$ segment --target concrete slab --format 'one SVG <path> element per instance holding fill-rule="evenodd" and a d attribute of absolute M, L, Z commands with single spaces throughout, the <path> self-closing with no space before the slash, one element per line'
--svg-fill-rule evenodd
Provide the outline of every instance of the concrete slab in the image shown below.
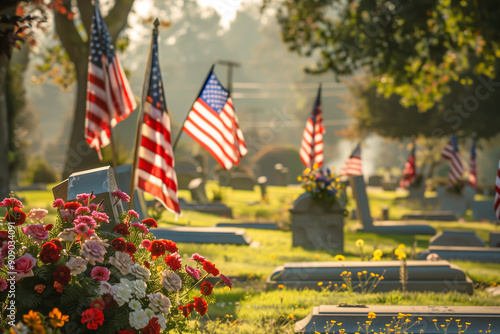
<path fill-rule="evenodd" d="M 279 229 L 275 223 L 257 222 L 224 222 L 222 223 L 218 223 L 214 226 L 217 227 L 229 227 L 246 228 L 255 229 L 274 230 L 279 230 Z"/>
<path fill-rule="evenodd" d="M 441 259 L 450 260 L 460 260 L 478 262 L 483 262 L 500 263 L 500 248 L 471 247 L 462 247 L 458 246 L 454 247 L 446 246 L 429 246 L 428 249 L 420 253 L 418 257 L 420 259 L 426 259 L 429 254 L 434 253 L 438 255 Z"/>
<path fill-rule="evenodd" d="M 457 221 L 458 219 L 455 213 L 451 211 L 415 211 L 411 213 L 403 215 L 401 219 L 406 220 L 421 220 L 442 221 Z"/>
<path fill-rule="evenodd" d="M 393 326 L 385 326 L 396 320 L 400 314 L 411 315 L 407 317 L 412 323 L 419 322 L 410 329 L 411 333 L 442 334 L 444 329 L 439 326 L 447 323 L 447 319 L 451 319 L 448 329 L 448 333 L 455 333 L 466 327 L 465 322 L 470 323 L 465 333 L 474 334 L 485 333 L 489 330 L 493 330 L 492 334 L 500 328 L 500 307 L 484 306 L 407 306 L 400 305 L 394 306 L 382 305 L 378 306 L 358 305 L 321 305 L 313 308 L 312 312 L 305 318 L 296 323 L 295 332 L 300 333 L 331 333 L 344 329 L 346 334 L 352 334 L 362 332 L 359 328 L 358 323 L 363 325 L 368 318 L 368 312 L 376 313 L 376 318 L 372 320 L 370 328 L 376 332 L 385 333 L 389 329 L 393 329 Z M 341 326 L 335 325 L 342 322 Z M 462 325 L 461 329 L 457 325 Z"/>
<path fill-rule="evenodd" d="M 226 244 L 245 245 L 249 245 L 252 241 L 251 237 L 246 234 L 245 230 L 232 228 L 206 227 L 172 227 L 168 228 L 159 228 L 150 230 L 157 239 L 166 239 L 181 243 L 201 243 Z"/>

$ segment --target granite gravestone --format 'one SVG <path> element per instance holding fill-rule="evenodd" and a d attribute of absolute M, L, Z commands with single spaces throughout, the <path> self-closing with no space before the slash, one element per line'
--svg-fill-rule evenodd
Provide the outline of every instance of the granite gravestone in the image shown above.
<path fill-rule="evenodd" d="M 489 241 L 489 246 L 495 248 L 500 248 L 500 232 L 490 232 Z"/>
<path fill-rule="evenodd" d="M 432 237 L 429 241 L 429 246 L 455 246 L 459 245 L 463 247 L 485 247 L 485 243 L 474 231 L 452 230 L 445 230 Z"/>
<path fill-rule="evenodd" d="M 240 173 L 231 173 L 230 175 L 229 186 L 236 190 L 245 190 L 252 191 L 254 190 L 255 182 L 254 178 L 248 174 L 239 172 Z"/>
<path fill-rule="evenodd" d="M 472 211 L 474 219 L 479 220 L 477 221 L 487 220 L 491 222 L 496 222 L 497 218 L 494 209 L 494 204 L 493 200 L 484 200 L 480 201 L 473 201 L 472 204 Z"/>
<path fill-rule="evenodd" d="M 438 193 L 438 197 L 441 203 L 441 210 L 446 211 L 451 211 L 455 213 L 458 217 L 463 217 L 467 209 L 472 206 L 476 192 L 476 190 L 470 186 L 466 185 L 462 190 L 461 193 L 457 193 L 450 190 L 443 186 L 438 187 L 436 191 Z"/>

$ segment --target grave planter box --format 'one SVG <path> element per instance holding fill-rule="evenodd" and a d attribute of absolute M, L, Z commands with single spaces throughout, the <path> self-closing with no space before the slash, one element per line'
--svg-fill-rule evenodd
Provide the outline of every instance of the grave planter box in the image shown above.
<path fill-rule="evenodd" d="M 292 232 L 292 245 L 310 249 L 325 249 L 343 251 L 344 241 L 344 207 L 337 201 L 334 202 L 331 208 L 325 208 L 325 206 L 313 200 L 308 193 L 303 193 L 294 203 L 294 207 L 290 211 L 292 215 L 292 222 L 291 226 Z"/>
<path fill-rule="evenodd" d="M 305 318 L 296 323 L 295 332 L 307 334 L 320 333 L 338 333 L 340 329 L 344 329 L 346 334 L 365 333 L 359 329 L 358 323 L 362 325 L 368 320 L 368 312 L 376 313 L 376 317 L 369 328 L 375 332 L 386 333 L 387 329 L 386 325 L 396 320 L 400 313 L 407 315 L 412 324 L 418 321 L 407 333 L 443 334 L 444 330 L 439 326 L 447 323 L 447 319 L 451 319 L 447 333 L 457 333 L 466 327 L 465 323 L 470 323 L 465 333 L 470 334 L 487 333 L 488 328 L 493 334 L 500 326 L 500 307 L 481 306 L 393 306 L 379 305 L 375 306 L 361 305 L 321 305 L 313 308 L 312 312 Z M 338 322 L 343 324 L 338 326 Z"/>
<path fill-rule="evenodd" d="M 359 281 L 356 273 L 367 271 L 367 275 L 376 274 L 384 277 L 372 291 L 377 292 L 383 292 L 401 289 L 400 274 L 400 261 L 377 261 L 373 262 L 359 261 L 343 261 L 341 262 L 308 262 L 286 263 L 282 266 L 277 267 L 267 278 L 266 283 L 268 289 L 273 289 L 280 285 L 295 289 L 311 289 L 320 290 L 330 285 L 334 289 L 335 284 L 340 287 L 344 282 L 341 276 L 343 271 L 351 272 L 351 281 L 355 292 L 360 290 L 356 287 Z M 460 268 L 446 261 L 437 261 L 433 262 L 423 261 L 407 261 L 408 280 L 407 291 L 428 291 L 441 292 L 454 291 L 471 294 L 473 293 L 473 283 Z M 319 281 L 322 285 L 318 286 Z"/>

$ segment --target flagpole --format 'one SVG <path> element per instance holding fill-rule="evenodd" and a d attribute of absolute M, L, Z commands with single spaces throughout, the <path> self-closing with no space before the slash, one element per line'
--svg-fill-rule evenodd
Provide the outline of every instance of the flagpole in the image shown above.
<path fill-rule="evenodd" d="M 112 156 L 112 166 L 115 177 L 117 178 L 117 160 L 115 144 L 113 138 L 113 132 L 111 128 L 110 131 L 110 144 Z"/>
<path fill-rule="evenodd" d="M 175 153 L 175 150 L 181 135 L 182 134 L 184 125 L 187 120 L 189 116 L 190 110 L 187 115 L 181 126 L 179 131 L 174 142 L 172 149 Z M 195 99 L 193 103 L 194 106 L 194 104 L 201 94 L 205 86 L 209 79 L 210 75 L 213 71 L 215 64 L 213 64 L 210 69 L 203 84 L 202 85 L 198 94 L 197 94 Z"/>
<path fill-rule="evenodd" d="M 134 157 L 132 166 L 130 186 L 130 195 L 129 210 L 133 209 L 133 205 L 136 183 L 135 185 L 136 177 L 137 162 L 138 150 L 139 144 L 142 136 L 141 133 L 141 126 L 143 122 L 144 114 L 144 107 L 147 94 L 149 87 L 149 80 L 151 67 L 152 51 L 151 45 L 145 75 L 143 90 L 141 100 L 141 106 L 139 110 L 138 121 L 137 119 L 136 138 L 134 148 Z M 157 17 L 154 22 L 153 35 L 151 41 L 152 46 L 154 35 L 158 35 L 159 31 L 158 28 L 160 23 Z"/>

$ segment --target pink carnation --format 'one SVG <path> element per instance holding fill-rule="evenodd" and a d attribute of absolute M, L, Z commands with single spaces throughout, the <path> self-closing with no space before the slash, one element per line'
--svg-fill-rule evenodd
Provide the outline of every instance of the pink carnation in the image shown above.
<path fill-rule="evenodd" d="M 5 279 L 1 278 L 0 279 L 0 292 L 5 290 L 7 287 L 7 281 Z"/>
<path fill-rule="evenodd" d="M 81 224 L 85 224 L 90 228 L 95 228 L 97 227 L 97 223 L 95 221 L 93 217 L 89 216 L 78 216 L 78 217 L 74 219 L 73 223 L 76 225 Z"/>
<path fill-rule="evenodd" d="M 97 280 L 98 281 L 108 281 L 110 277 L 110 271 L 105 267 L 99 266 L 95 266 L 91 271 L 91 277 Z"/>
<path fill-rule="evenodd" d="M 144 224 L 140 223 L 131 223 L 131 226 L 136 227 L 139 229 L 143 231 L 143 237 L 145 237 L 145 236 L 149 231 L 149 230 Z"/>
<path fill-rule="evenodd" d="M 49 235 L 49 232 L 44 228 L 46 227 L 42 224 L 33 224 L 21 227 L 22 230 L 24 234 L 32 237 L 37 241 L 41 241 L 47 239 Z"/>
<path fill-rule="evenodd" d="M 65 203 L 63 199 L 59 198 L 55 200 L 54 200 L 52 204 L 52 207 L 55 208 L 61 208 L 63 207 Z"/>
<path fill-rule="evenodd" d="M 128 210 L 128 216 L 132 217 L 132 216 L 136 218 L 140 218 L 139 217 L 138 213 L 134 210 Z"/>
<path fill-rule="evenodd" d="M 89 231 L 89 229 L 88 225 L 81 223 L 75 226 L 73 230 L 75 230 L 73 231 L 79 234 L 84 233 L 85 233 Z"/>
<path fill-rule="evenodd" d="M 27 217 L 41 222 L 48 213 L 48 211 L 44 209 L 39 208 L 37 209 L 31 209 L 27 216 Z"/>
<path fill-rule="evenodd" d="M 192 267 L 186 266 L 185 269 L 188 274 L 195 279 L 198 280 L 200 279 L 200 275 L 201 271 Z"/>
<path fill-rule="evenodd" d="M 76 209 L 75 214 L 78 215 L 83 215 L 88 214 L 90 213 L 90 209 L 86 206 L 83 206 Z"/>
<path fill-rule="evenodd" d="M 206 260 L 206 258 L 202 256 L 197 253 L 194 253 L 191 258 L 187 259 L 190 260 L 192 260 L 197 262 L 200 263 L 204 263 Z"/>
<path fill-rule="evenodd" d="M 16 206 L 20 208 L 23 208 L 22 202 L 15 198 L 5 198 L 4 200 L 0 202 L 0 207 L 11 206 L 9 207 L 14 207 Z"/>
<path fill-rule="evenodd" d="M 98 204 L 94 203 L 90 203 L 88 206 L 91 211 L 96 211 L 98 206 Z"/>
<path fill-rule="evenodd" d="M 230 288 L 232 288 L 232 284 L 230 280 L 230 279 L 225 276 L 221 274 L 220 277 L 223 283 L 229 287 Z"/>
<path fill-rule="evenodd" d="M 112 192 L 112 194 L 114 197 L 119 199 L 125 202 L 129 202 L 130 200 L 130 199 L 129 195 L 122 191 L 118 189 L 116 191 Z"/>
<path fill-rule="evenodd" d="M 144 239 L 141 244 L 140 247 L 142 248 L 146 248 L 146 249 L 150 248 L 151 242 L 150 240 L 146 239 Z"/>
<path fill-rule="evenodd" d="M 110 223 L 109 222 L 109 218 L 107 214 L 103 212 L 93 211 L 92 213 L 92 217 L 96 220 L 100 222 Z"/>
<path fill-rule="evenodd" d="M 31 254 L 27 253 L 22 256 L 14 261 L 14 270 L 12 271 L 16 272 L 16 280 L 18 280 L 25 277 L 29 277 L 34 276 L 32 269 L 36 264 L 37 261 Z"/>
<path fill-rule="evenodd" d="M 90 201 L 96 198 L 96 196 L 92 194 L 92 197 L 91 199 L 90 197 L 91 195 L 91 194 L 82 193 L 82 194 L 77 195 L 77 200 L 81 200 L 83 204 L 83 205 L 87 206 L 90 198 L 90 199 Z"/>

